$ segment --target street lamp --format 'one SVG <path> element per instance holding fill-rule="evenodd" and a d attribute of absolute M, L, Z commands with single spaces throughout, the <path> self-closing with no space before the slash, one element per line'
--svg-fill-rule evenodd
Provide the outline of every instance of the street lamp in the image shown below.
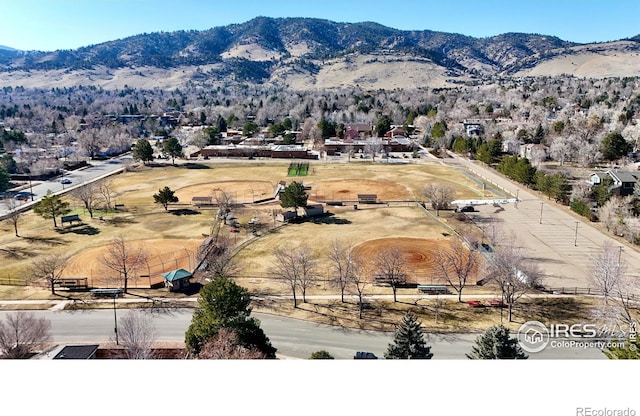
<path fill-rule="evenodd" d="M 113 296 L 113 301 L 114 321 L 114 330 L 116 342 L 116 345 L 119 345 L 117 328 L 117 324 L 116 307 L 116 297 L 118 296 L 117 293 L 114 293 Z"/>
<path fill-rule="evenodd" d="M 34 201 L 33 193 L 32 188 L 32 183 L 31 174 L 29 171 L 29 181 L 30 193 L 31 201 Z"/>
<path fill-rule="evenodd" d="M 623 246 L 619 246 L 619 251 L 618 262 L 618 266 L 620 266 L 621 260 L 621 255 L 623 250 Z"/>
<path fill-rule="evenodd" d="M 577 246 L 578 228 L 578 226 L 579 222 L 577 221 L 575 222 L 576 226 L 575 229 L 574 246 Z"/>
<path fill-rule="evenodd" d="M 539 224 L 542 224 L 542 220 L 543 208 L 544 203 L 542 202 L 541 201 L 541 206 L 540 215 Z"/>

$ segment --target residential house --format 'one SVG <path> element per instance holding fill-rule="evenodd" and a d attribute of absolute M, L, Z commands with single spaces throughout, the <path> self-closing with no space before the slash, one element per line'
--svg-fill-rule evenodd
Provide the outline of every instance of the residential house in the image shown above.
<path fill-rule="evenodd" d="M 607 177 L 611 179 L 612 183 L 608 188 L 616 195 L 623 196 L 632 195 L 635 184 L 640 176 L 640 172 L 634 172 L 610 169 L 605 172 L 596 172 L 590 175 L 587 183 L 591 186 L 596 186 L 601 184 Z"/>
<path fill-rule="evenodd" d="M 542 161 L 548 158 L 549 153 L 549 149 L 547 145 L 529 143 L 524 145 L 520 146 L 519 152 L 520 152 L 519 156 L 527 159 L 531 161 Z"/>
<path fill-rule="evenodd" d="M 371 137 L 373 132 L 373 128 L 374 128 L 373 124 L 363 123 L 353 123 L 345 125 L 344 136 L 345 139 L 358 139 L 362 138 Z"/>

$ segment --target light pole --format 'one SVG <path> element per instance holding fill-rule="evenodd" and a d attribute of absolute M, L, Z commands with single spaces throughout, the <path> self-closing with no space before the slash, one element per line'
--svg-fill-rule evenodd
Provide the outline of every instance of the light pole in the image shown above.
<path fill-rule="evenodd" d="M 501 288 L 501 296 L 500 315 L 500 324 L 502 327 L 503 323 L 503 318 L 504 300 L 504 290 L 505 289 Z"/>
<path fill-rule="evenodd" d="M 577 246 L 578 229 L 579 222 L 577 221 L 575 223 L 576 225 L 575 229 L 574 246 Z"/>
<path fill-rule="evenodd" d="M 32 182 L 31 173 L 29 173 L 29 181 L 30 193 L 31 201 L 34 201 L 33 193 L 32 188 Z"/>
<path fill-rule="evenodd" d="M 114 334 L 115 332 L 116 345 L 119 345 L 118 334 L 117 329 L 117 325 L 116 306 L 116 299 L 117 295 L 118 294 L 114 293 L 113 297 L 113 301 L 114 319 Z"/>
<path fill-rule="evenodd" d="M 618 265 L 619 267 L 621 263 L 621 255 L 623 250 L 623 246 L 620 246 L 619 248 Z"/>
<path fill-rule="evenodd" d="M 542 224 L 542 220 L 543 208 L 544 203 L 542 201 L 541 204 L 541 208 L 540 213 L 539 224 Z"/>

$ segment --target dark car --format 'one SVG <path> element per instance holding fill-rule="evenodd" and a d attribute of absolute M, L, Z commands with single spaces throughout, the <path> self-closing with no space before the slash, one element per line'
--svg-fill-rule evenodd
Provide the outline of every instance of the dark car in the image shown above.
<path fill-rule="evenodd" d="M 59 181 L 61 182 L 59 183 L 64 184 L 70 184 L 73 182 L 70 179 L 66 178 Z"/>
<path fill-rule="evenodd" d="M 378 358 L 374 353 L 370 352 L 365 352 L 359 351 L 354 355 L 354 359 L 378 359 Z"/>
<path fill-rule="evenodd" d="M 456 207 L 455 212 L 475 212 L 475 208 L 472 206 L 463 206 L 465 207 L 457 208 Z"/>

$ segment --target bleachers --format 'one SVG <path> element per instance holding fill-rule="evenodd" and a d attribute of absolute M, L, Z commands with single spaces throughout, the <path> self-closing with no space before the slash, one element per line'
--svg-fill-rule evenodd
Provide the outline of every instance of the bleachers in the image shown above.
<path fill-rule="evenodd" d="M 448 288 L 444 285 L 418 285 L 417 287 L 418 291 L 424 293 L 433 295 L 438 294 L 449 294 L 449 292 Z"/>

